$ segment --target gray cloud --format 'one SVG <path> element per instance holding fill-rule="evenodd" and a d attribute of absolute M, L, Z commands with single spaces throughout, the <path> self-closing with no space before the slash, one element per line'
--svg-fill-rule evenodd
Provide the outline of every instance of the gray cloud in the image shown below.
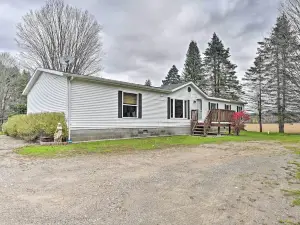
<path fill-rule="evenodd" d="M 231 49 L 232 61 L 238 65 L 239 77 L 242 77 L 246 69 L 250 67 L 255 55 L 257 44 L 268 33 L 275 22 L 278 9 L 278 0 L 202 0 L 154 0 L 150 1 L 144 0 L 139 1 L 133 0 L 88 0 L 84 1 L 76 0 L 65 0 L 70 4 L 90 11 L 103 26 L 103 37 L 105 56 L 103 63 L 104 68 L 103 76 L 117 79 L 143 83 L 149 77 L 155 85 L 159 85 L 169 69 L 174 64 L 182 70 L 188 45 L 191 40 L 196 40 L 202 53 L 204 51 L 214 32 L 218 34 L 226 46 Z M 0 0 L 0 50 L 14 52 L 19 51 L 14 41 L 16 24 L 21 21 L 21 17 L 31 9 L 36 9 L 44 3 L 39 0 Z"/>

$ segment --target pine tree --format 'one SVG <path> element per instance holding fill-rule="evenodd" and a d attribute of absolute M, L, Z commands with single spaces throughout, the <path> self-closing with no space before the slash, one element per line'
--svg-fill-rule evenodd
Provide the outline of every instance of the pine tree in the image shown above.
<path fill-rule="evenodd" d="M 279 129 L 279 133 L 284 133 L 284 126 L 285 122 L 293 120 L 298 117 L 300 100 L 299 102 L 299 93 L 295 92 L 297 88 L 290 74 L 293 74 L 295 69 L 294 62 L 299 60 L 297 56 L 297 52 L 299 49 L 299 44 L 296 36 L 294 32 L 291 28 L 289 21 L 284 13 L 277 18 L 276 24 L 269 39 L 269 52 L 271 56 L 269 63 L 269 65 L 273 73 L 270 73 L 269 80 L 269 86 L 270 96 L 273 100 L 276 99 L 276 103 L 273 105 L 276 110 L 276 114 L 278 119 Z"/>
<path fill-rule="evenodd" d="M 230 56 L 229 49 L 225 49 L 224 45 L 217 35 L 214 32 L 211 42 L 208 43 L 208 47 L 204 54 L 205 56 L 204 61 L 205 69 L 205 73 L 209 80 L 208 89 L 213 96 L 227 98 L 238 100 L 242 92 L 242 87 L 240 84 L 236 75 L 236 68 L 238 67 L 230 62 Z"/>
<path fill-rule="evenodd" d="M 259 42 L 260 47 L 259 47 L 257 52 L 257 56 L 254 61 L 254 66 L 249 69 L 246 73 L 243 79 L 244 83 L 244 87 L 246 91 L 245 98 L 248 103 L 248 108 L 258 112 L 258 120 L 260 128 L 260 132 L 262 132 L 262 120 L 263 114 L 266 110 L 267 94 L 266 69 L 265 62 L 267 59 L 267 55 L 265 49 L 265 42 Z"/>
<path fill-rule="evenodd" d="M 152 86 L 152 83 L 150 79 L 147 79 L 145 82 L 145 86 Z"/>
<path fill-rule="evenodd" d="M 284 133 L 284 124 L 287 122 L 292 122 L 300 119 L 299 114 L 300 96 L 299 89 L 295 80 L 295 74 L 298 74 L 298 70 L 295 65 L 300 62 L 298 57 L 299 45 L 297 37 L 292 28 L 286 15 L 283 14 L 277 18 L 276 24 L 269 38 L 265 38 L 263 42 L 259 43 L 260 47 L 258 52 L 258 56 L 255 61 L 255 67 L 248 71 L 245 78 L 251 81 L 251 77 L 257 77 L 258 69 L 260 69 L 260 73 L 262 73 L 263 85 L 261 96 L 261 102 L 265 99 L 264 105 L 263 106 L 264 110 L 277 116 L 277 120 L 279 127 L 279 132 Z M 253 84 L 248 83 L 248 95 L 254 95 L 256 90 L 253 85 L 258 84 L 256 79 Z M 256 72 L 256 76 L 252 73 Z M 265 92 L 266 96 L 263 95 Z"/>
<path fill-rule="evenodd" d="M 282 8 L 283 10 L 286 14 L 290 23 L 291 27 L 298 39 L 299 41 L 300 35 L 300 25 L 299 27 L 300 21 L 300 1 L 298 0 L 288 0 L 282 2 Z M 293 83 L 296 87 L 297 88 L 293 90 L 298 94 L 300 94 L 300 59 L 300 52 L 298 51 L 296 55 L 297 55 L 298 59 L 293 60 L 292 66 L 295 67 L 291 70 L 289 74 L 290 78 L 293 82 Z M 299 46 L 295 46 L 295 48 L 299 50 Z"/>
<path fill-rule="evenodd" d="M 162 81 L 162 84 L 165 85 L 173 84 L 177 84 L 181 82 L 180 75 L 178 74 L 178 70 L 174 64 L 171 69 L 169 71 L 166 77 L 165 76 L 165 80 Z"/>
<path fill-rule="evenodd" d="M 206 89 L 206 80 L 204 74 L 203 65 L 199 49 L 198 48 L 197 44 L 195 41 L 191 41 L 186 55 L 186 59 L 182 76 L 184 81 L 188 82 L 191 81 L 200 88 L 204 90 Z"/>

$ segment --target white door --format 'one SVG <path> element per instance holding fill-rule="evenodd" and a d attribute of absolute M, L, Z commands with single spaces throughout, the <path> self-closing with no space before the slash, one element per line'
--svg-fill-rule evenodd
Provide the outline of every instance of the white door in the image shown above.
<path fill-rule="evenodd" d="M 198 116 L 198 120 L 202 120 L 202 99 L 197 99 L 197 104 Z"/>

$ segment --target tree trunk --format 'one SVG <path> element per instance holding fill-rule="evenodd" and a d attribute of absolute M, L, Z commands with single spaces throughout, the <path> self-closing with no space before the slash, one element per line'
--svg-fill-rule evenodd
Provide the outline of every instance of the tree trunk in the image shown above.
<path fill-rule="evenodd" d="M 286 75 L 287 77 L 286 68 L 286 59 L 287 59 L 285 50 L 287 49 L 283 48 L 283 74 L 282 95 L 283 97 L 282 102 L 282 122 L 280 131 L 282 131 L 279 133 L 283 133 L 286 131 L 284 131 L 286 112 L 286 93 L 287 89 L 286 84 Z"/>
<path fill-rule="evenodd" d="M 283 133 L 284 131 L 284 127 L 282 119 L 282 114 L 281 99 L 281 95 L 280 78 L 280 74 L 279 55 L 278 48 L 277 46 L 276 53 L 276 77 L 277 87 L 276 85 L 277 91 L 277 113 L 278 119 L 279 133 Z"/>
<path fill-rule="evenodd" d="M 213 65 L 214 63 L 213 73 L 214 79 L 213 77 L 214 83 L 214 94 L 216 97 L 217 93 L 217 79 L 216 64 L 216 60 L 214 56 L 214 60 Z"/>
<path fill-rule="evenodd" d="M 236 136 L 239 136 L 240 132 L 240 129 L 238 128 L 236 128 L 235 131 Z"/>
<path fill-rule="evenodd" d="M 258 107 L 259 115 L 259 120 L 260 132 L 261 134 L 263 130 L 262 129 L 262 90 L 261 79 L 260 77 L 259 90 L 259 103 Z"/>
<path fill-rule="evenodd" d="M 260 133 L 264 132 L 263 131 L 262 122 L 262 113 L 260 109 L 259 111 L 259 121 Z M 260 104 L 261 104 L 261 103 L 260 102 Z"/>

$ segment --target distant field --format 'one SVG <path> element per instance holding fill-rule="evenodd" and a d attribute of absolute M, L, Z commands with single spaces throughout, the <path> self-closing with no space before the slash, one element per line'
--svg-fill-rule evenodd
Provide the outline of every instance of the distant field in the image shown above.
<path fill-rule="evenodd" d="M 285 124 L 285 132 L 288 133 L 300 133 L 300 123 L 296 123 L 292 124 Z M 269 132 L 267 131 L 274 132 L 279 132 L 278 125 L 279 124 L 263 124 L 263 132 Z M 249 131 L 259 132 L 259 124 L 247 124 L 246 126 L 246 130 Z"/>

